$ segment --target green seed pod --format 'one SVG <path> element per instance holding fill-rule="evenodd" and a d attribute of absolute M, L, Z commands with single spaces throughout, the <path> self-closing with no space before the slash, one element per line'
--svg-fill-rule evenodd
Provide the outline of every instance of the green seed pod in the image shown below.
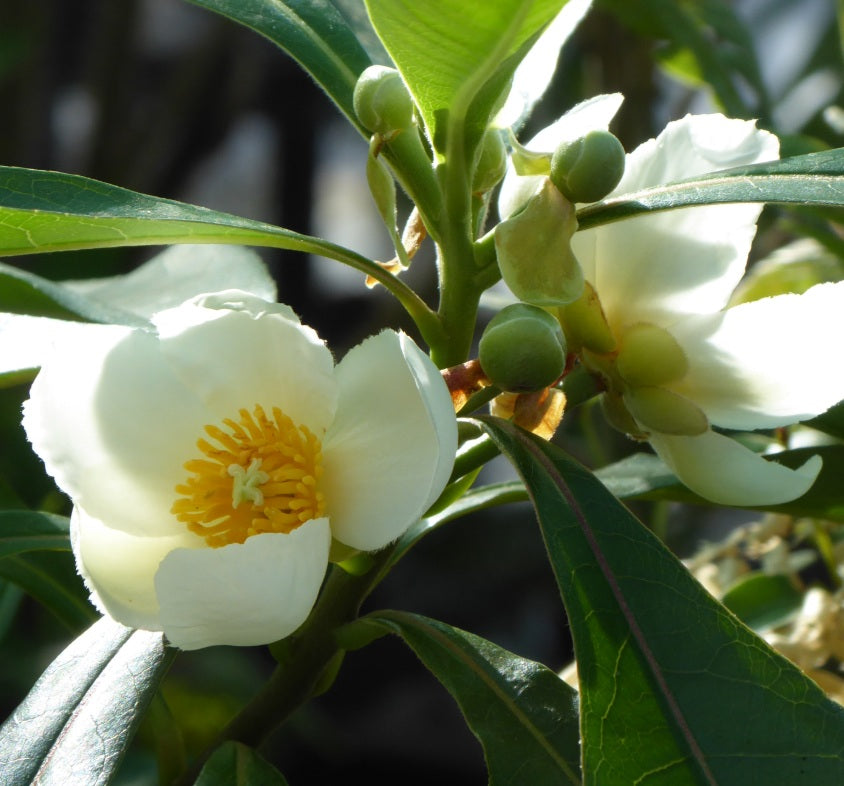
<path fill-rule="evenodd" d="M 564 337 L 558 321 L 544 310 L 527 304 L 517 303 L 505 307 L 488 324 L 481 338 L 479 346 L 479 361 L 484 372 L 493 384 L 505 391 L 524 393 L 541 390 L 550 385 L 561 376 L 565 367 L 567 350 Z"/>
<path fill-rule="evenodd" d="M 494 187 L 503 178 L 506 171 L 507 157 L 505 145 L 500 131 L 496 129 L 488 129 L 485 133 L 481 143 L 480 153 L 473 177 L 472 186 L 472 192 L 480 194 L 485 193 Z"/>
<path fill-rule="evenodd" d="M 577 203 L 594 202 L 601 199 L 611 192 L 619 183 L 623 174 L 625 165 L 625 152 L 619 140 L 607 131 L 595 130 L 573 141 L 562 143 L 552 155 L 550 178 L 563 195 L 571 201 Z"/>
<path fill-rule="evenodd" d="M 373 65 L 364 70 L 358 79 L 353 93 L 353 104 L 356 115 L 364 127 L 373 133 L 388 136 L 409 127 L 413 121 L 413 101 L 398 71 L 392 68 L 378 65 Z"/>

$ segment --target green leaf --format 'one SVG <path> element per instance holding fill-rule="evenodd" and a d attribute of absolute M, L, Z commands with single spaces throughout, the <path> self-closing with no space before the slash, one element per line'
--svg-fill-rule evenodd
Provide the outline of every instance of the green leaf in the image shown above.
<path fill-rule="evenodd" d="M 352 104 L 352 94 L 359 74 L 371 64 L 371 60 L 344 18 L 329 0 L 189 0 L 194 4 L 216 12 L 253 30 L 264 36 L 288 53 L 308 72 L 352 122 L 360 129 Z"/>
<path fill-rule="evenodd" d="M 215 751 L 202 768 L 194 786 L 287 786 L 287 781 L 277 770 L 255 751 L 242 743 L 230 741 L 223 744 Z"/>
<path fill-rule="evenodd" d="M 580 784 L 577 693 L 545 666 L 513 654 L 481 638 L 432 619 L 402 611 L 378 611 L 361 620 L 400 635 L 457 701 L 470 727 L 484 748 L 491 786 L 520 786 L 524 784 Z"/>
<path fill-rule="evenodd" d="M 645 213 L 704 204 L 749 202 L 794 203 L 803 205 L 844 206 L 844 148 L 837 149 L 788 158 L 778 161 L 725 170 L 677 183 L 659 186 L 613 197 L 580 209 L 577 215 L 580 230 Z"/>
<path fill-rule="evenodd" d="M 724 595 L 722 599 L 723 604 L 747 625 L 758 630 L 781 624 L 802 606 L 803 595 L 787 576 L 752 573 L 731 587 Z"/>
<path fill-rule="evenodd" d="M 81 315 L 91 321 L 130 324 L 138 324 L 141 320 L 122 310 L 110 308 L 107 304 L 93 302 L 89 299 L 60 284 L 12 266 L 0 263 L 0 311 L 10 313 L 35 315 L 59 319 L 77 320 Z"/>
<path fill-rule="evenodd" d="M 76 175 L 0 166 L 0 256 L 75 249 L 189 243 L 222 243 L 280 248 L 320 255 L 343 263 L 377 280 L 396 296 L 427 337 L 439 329 L 435 317 L 413 290 L 378 264 L 354 252 L 323 240 L 271 225 L 204 208 L 146 195 Z"/>
<path fill-rule="evenodd" d="M 144 711 L 174 655 L 174 650 L 165 651 L 162 633 L 130 630 L 105 617 L 93 625 L 66 648 L 46 670 L 24 700 L 0 728 L 0 759 L 3 763 L 3 782 L 9 786 L 27 786 L 31 784 L 85 784 L 91 786 L 108 783 L 119 763 Z"/>
<path fill-rule="evenodd" d="M 9 510 L 0 512 L 0 558 L 28 551 L 49 550 L 70 551 L 69 522 L 66 517 L 31 510 Z"/>
<path fill-rule="evenodd" d="M 423 4 L 410 0 L 365 0 L 373 26 L 395 62 L 417 103 L 436 148 L 445 153 L 447 138 L 456 134 L 460 139 L 456 144 L 466 143 L 466 156 L 470 156 L 518 64 L 533 42 L 564 5 L 566 0 L 499 0 L 487 3 L 467 3 L 462 0 L 428 0 Z"/>
<path fill-rule="evenodd" d="M 559 449 L 501 420 L 487 419 L 482 425 L 514 464 L 531 493 L 549 556 L 568 613 L 579 670 L 585 784 L 696 783 L 744 786 L 749 783 L 844 783 L 844 708 L 830 700 L 794 666 L 777 654 L 713 599 L 666 548 L 618 502 L 594 476 Z"/>
<path fill-rule="evenodd" d="M 89 602 L 81 580 L 76 573 L 73 560 L 70 554 L 66 552 L 39 551 L 0 558 L 0 576 L 19 587 L 46 607 L 71 631 L 76 631 L 90 624 L 98 616 Z"/>

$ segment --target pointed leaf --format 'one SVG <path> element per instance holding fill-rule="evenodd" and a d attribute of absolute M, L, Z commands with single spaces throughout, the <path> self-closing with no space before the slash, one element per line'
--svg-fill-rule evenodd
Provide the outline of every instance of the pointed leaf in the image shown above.
<path fill-rule="evenodd" d="M 75 249 L 186 243 L 224 243 L 273 247 L 318 254 L 344 262 L 379 280 L 385 277 L 383 269 L 366 258 L 328 242 L 268 224 L 204 208 L 146 195 L 76 175 L 11 167 L 0 167 L 0 256 Z"/>
<path fill-rule="evenodd" d="M 104 617 L 75 640 L 53 661 L 24 700 L 0 728 L 0 769 L 8 786 L 27 786 L 32 783 L 53 784 L 84 784 L 91 786 L 108 783 L 122 757 L 143 712 L 174 655 L 174 651 L 165 651 L 162 633 L 132 630 Z"/>
<path fill-rule="evenodd" d="M 513 654 L 481 638 L 432 619 L 402 611 L 379 611 L 366 616 L 363 621 L 400 635 L 457 701 L 471 729 L 484 747 L 491 786 L 519 786 L 523 784 L 580 784 L 577 693 L 545 666 Z"/>
<path fill-rule="evenodd" d="M 352 95 L 358 76 L 371 62 L 366 52 L 344 18 L 329 0 L 189 0 L 194 4 L 216 12 L 258 32 L 287 52 L 310 74 L 354 124 L 359 127 L 352 104 Z"/>
<path fill-rule="evenodd" d="M 287 786 L 287 781 L 274 767 L 255 751 L 242 743 L 230 741 L 221 745 L 206 762 L 193 786 Z"/>
<path fill-rule="evenodd" d="M 584 782 L 593 785 L 631 783 L 704 783 L 725 786 L 753 783 L 844 783 L 844 708 L 830 700 L 794 666 L 777 654 L 711 597 L 665 547 L 618 502 L 594 476 L 559 449 L 501 420 L 487 419 L 482 425 L 515 465 L 530 491 L 571 626 L 579 670 L 582 721 Z"/>
<path fill-rule="evenodd" d="M 649 212 L 706 204 L 751 202 L 794 203 L 805 205 L 844 206 L 844 148 L 831 150 L 783 159 L 778 161 L 731 169 L 677 183 L 660 186 L 613 197 L 580 209 L 577 214 L 579 228 L 583 229 Z"/>

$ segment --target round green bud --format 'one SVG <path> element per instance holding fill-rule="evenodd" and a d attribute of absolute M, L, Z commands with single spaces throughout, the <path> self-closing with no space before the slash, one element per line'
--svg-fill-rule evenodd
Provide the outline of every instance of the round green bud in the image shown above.
<path fill-rule="evenodd" d="M 595 202 L 609 194 L 619 183 L 623 174 L 625 165 L 625 152 L 619 140 L 607 131 L 595 130 L 573 141 L 562 143 L 552 155 L 550 177 L 553 183 L 566 198 L 573 202 Z"/>
<path fill-rule="evenodd" d="M 413 101 L 398 71 L 385 66 L 373 65 L 364 70 L 358 79 L 353 93 L 353 104 L 355 112 L 362 125 L 371 132 L 385 136 L 407 128 L 413 123 Z"/>
<path fill-rule="evenodd" d="M 480 152 L 473 176 L 472 189 L 474 193 L 485 193 L 491 189 L 503 178 L 506 171 L 507 159 L 507 152 L 501 132 L 496 129 L 487 129 L 482 140 Z"/>
<path fill-rule="evenodd" d="M 479 361 L 484 372 L 493 384 L 505 391 L 523 393 L 541 390 L 550 385 L 561 376 L 565 367 L 567 350 L 565 340 L 558 321 L 547 312 L 535 306 L 520 303 L 507 306 L 494 317 L 486 327 L 479 344 Z"/>

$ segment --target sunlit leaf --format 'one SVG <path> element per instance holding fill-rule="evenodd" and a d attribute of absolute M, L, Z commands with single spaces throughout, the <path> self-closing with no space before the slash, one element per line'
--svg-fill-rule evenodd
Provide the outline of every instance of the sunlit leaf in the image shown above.
<path fill-rule="evenodd" d="M 828 699 L 819 688 L 724 609 L 691 576 L 683 565 L 590 473 L 555 446 L 538 439 L 505 422 L 488 419 L 482 425 L 517 468 L 531 494 L 573 634 L 578 665 L 582 716 L 584 782 L 588 784 L 655 783 L 702 783 L 743 786 L 749 783 L 844 783 L 844 708 Z"/>
<path fill-rule="evenodd" d="M 645 213 L 703 204 L 755 202 L 828 206 L 844 207 L 844 148 L 788 158 L 778 161 L 731 169 L 673 184 L 663 185 L 613 197 L 580 209 L 577 215 L 579 228 L 583 229 Z"/>
<path fill-rule="evenodd" d="M 579 784 L 579 737 L 576 693 L 552 671 L 540 664 L 520 657 L 481 638 L 432 619 L 402 611 L 380 611 L 365 616 L 364 621 L 400 635 L 457 701 L 470 727 L 483 745 L 491 786 L 521 786 L 525 784 Z"/>
<path fill-rule="evenodd" d="M 373 26 L 401 72 L 417 103 L 437 149 L 444 152 L 449 134 L 462 137 L 454 143 L 463 145 L 465 133 L 467 155 L 471 153 L 521 59 L 541 31 L 561 9 L 566 0 L 499 0 L 493 3 L 467 3 L 460 0 L 430 0 L 420 3 L 409 0 L 365 0 Z"/>
<path fill-rule="evenodd" d="M 82 784 L 96 786 L 110 781 L 149 702 L 175 651 L 165 651 L 162 633 L 128 629 L 105 617 L 92 626 L 67 647 L 50 665 L 24 700 L 0 728 L 0 761 L 3 765 L 3 782 L 9 786 L 27 786 L 31 784 Z"/>
<path fill-rule="evenodd" d="M 320 255 L 343 263 L 377 280 L 396 296 L 421 325 L 428 317 L 428 309 L 413 291 L 381 266 L 361 255 L 324 240 L 260 222 L 204 208 L 142 194 L 80 176 L 11 167 L 0 167 L 0 256 L 76 249 L 190 243 L 221 243 L 272 247 Z"/>

